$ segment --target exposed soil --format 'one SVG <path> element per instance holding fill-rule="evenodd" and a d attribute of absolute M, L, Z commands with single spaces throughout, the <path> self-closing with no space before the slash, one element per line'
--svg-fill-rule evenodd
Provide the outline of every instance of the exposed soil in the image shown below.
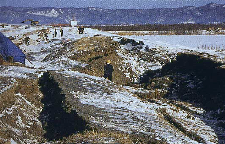
<path fill-rule="evenodd" d="M 11 88 L 1 94 L 0 119 L 0 134 L 1 140 L 0 138 L 0 143 L 4 143 L 11 140 L 12 137 L 14 141 L 15 141 L 19 143 L 39 142 L 43 141 L 43 137 L 44 132 L 41 125 L 37 119 L 40 113 L 42 105 L 41 101 L 40 101 L 42 96 L 41 92 L 39 90 L 38 85 L 36 80 L 20 79 L 16 79 L 16 81 Z"/>
<path fill-rule="evenodd" d="M 140 78 L 140 83 L 133 83 L 133 78 L 139 76 L 133 70 L 129 64 L 124 62 L 124 58 L 117 54 L 120 49 L 120 44 L 112 40 L 112 38 L 98 35 L 94 37 L 90 37 L 82 38 L 74 42 L 65 43 L 61 42 L 60 47 L 53 47 L 49 50 L 43 51 L 38 54 L 50 54 L 43 59 L 44 62 L 58 63 L 53 66 L 60 64 L 62 56 L 66 56 L 65 71 L 62 68 L 58 70 L 45 72 L 39 80 L 35 79 L 29 79 L 1 77 L 0 80 L 2 85 L 9 85 L 9 88 L 1 90 L 0 101 L 0 143 L 10 143 L 12 140 L 18 143 L 43 143 L 47 142 L 54 143 L 158 143 L 163 144 L 167 142 L 162 135 L 170 133 L 174 136 L 189 138 L 192 140 L 205 143 L 203 136 L 194 128 L 190 130 L 185 126 L 197 117 L 205 118 L 204 114 L 202 117 L 196 111 L 191 109 L 189 102 L 196 106 L 203 107 L 207 113 L 213 111 L 212 116 L 219 120 L 213 127 L 222 141 L 220 134 L 217 130 L 218 127 L 224 129 L 224 105 L 225 100 L 223 96 L 225 92 L 224 75 L 224 69 L 221 68 L 219 63 L 214 62 L 195 55 L 180 54 L 175 61 L 169 62 L 174 58 L 174 54 L 168 54 L 160 49 L 154 48 L 151 49 L 145 48 L 146 53 L 140 50 L 144 47 L 133 47 L 129 50 L 124 50 L 122 54 L 126 55 L 137 56 L 139 61 L 149 62 L 160 62 L 163 66 L 162 70 L 148 71 Z M 111 60 L 114 69 L 112 82 L 108 81 L 103 78 L 104 67 L 106 60 Z M 86 64 L 86 66 L 72 66 L 69 64 L 70 60 L 80 62 Z M 93 98 L 100 99 L 104 97 L 101 102 L 109 104 L 104 107 L 100 107 Z M 210 134 L 206 132 L 207 127 L 200 121 L 195 121 L 205 133 Z M 92 102 L 84 104 L 80 101 L 87 101 L 92 98 Z M 75 71 L 80 71 L 74 75 L 67 74 Z M 134 87 L 123 87 L 119 85 L 131 85 Z M 32 59 L 36 53 L 29 53 Z M 3 65 L 10 65 L 19 66 L 15 64 L 6 63 Z M 165 57 L 155 55 L 165 53 Z M 123 100 L 115 96 L 115 95 L 123 96 Z M 180 117 L 180 115 L 186 116 L 186 112 L 188 118 Z M 217 138 L 211 138 L 215 143 Z M 129 77 L 124 73 L 130 73 Z M 162 131 L 154 133 L 158 129 Z M 44 33 L 48 31 L 40 30 Z M 120 104 L 121 108 L 116 106 Z M 79 98 L 83 95 L 83 99 Z M 210 125 L 208 121 L 204 121 Z M 151 110 L 155 112 L 150 113 Z"/>
<path fill-rule="evenodd" d="M 166 64 L 161 70 L 153 71 L 148 71 L 141 77 L 141 82 L 144 87 L 148 89 L 162 89 L 166 90 L 166 93 L 161 93 L 160 98 L 169 98 L 167 99 L 189 102 L 195 105 L 195 106 L 204 108 L 206 110 L 205 117 L 206 122 L 213 127 L 218 134 L 220 141 L 222 142 L 225 140 L 223 136 L 220 136 L 221 130 L 225 132 L 224 122 L 225 124 L 225 110 L 224 106 L 225 100 L 224 96 L 225 90 L 225 75 L 224 77 L 225 69 L 221 67 L 222 63 L 218 63 L 206 58 L 199 56 L 188 54 L 179 54 L 174 62 Z M 206 120 L 207 119 L 214 120 L 213 124 Z"/>
<path fill-rule="evenodd" d="M 81 67 L 72 69 L 91 75 L 101 77 L 103 77 L 104 73 L 104 64 L 105 66 L 107 60 L 111 60 L 111 64 L 112 64 L 114 69 L 112 81 L 118 84 L 127 84 L 131 83 L 131 78 L 126 77 L 125 73 L 122 69 L 123 65 L 123 59 L 119 56 L 118 55 L 116 51 L 119 49 L 119 43 L 114 41 L 109 37 L 100 37 L 96 36 L 98 37 L 84 38 L 83 38 L 73 43 L 73 47 L 71 49 L 71 54 L 70 58 L 73 60 L 79 61 L 88 64 L 86 67 L 82 68 Z M 134 72 L 130 69 L 126 70 L 128 71 L 132 74 L 134 74 Z"/>

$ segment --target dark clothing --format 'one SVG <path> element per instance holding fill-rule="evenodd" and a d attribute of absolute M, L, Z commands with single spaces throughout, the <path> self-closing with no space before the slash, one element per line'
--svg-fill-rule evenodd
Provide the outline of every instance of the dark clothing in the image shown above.
<path fill-rule="evenodd" d="M 57 32 L 55 28 L 55 31 L 54 36 L 56 37 L 57 36 Z"/>
<path fill-rule="evenodd" d="M 80 27 L 78 28 L 79 34 L 83 34 L 84 30 L 85 29 Z"/>
<path fill-rule="evenodd" d="M 44 35 L 46 41 L 48 41 L 48 34 L 46 32 Z"/>
<path fill-rule="evenodd" d="M 61 35 L 62 38 L 63 36 L 63 29 L 60 29 Z"/>
<path fill-rule="evenodd" d="M 29 45 L 29 42 L 30 38 L 28 37 L 27 36 L 24 40 L 26 45 Z"/>
<path fill-rule="evenodd" d="M 104 67 L 104 78 L 108 79 L 112 81 L 112 73 L 114 70 L 112 65 L 110 64 L 106 64 Z"/>

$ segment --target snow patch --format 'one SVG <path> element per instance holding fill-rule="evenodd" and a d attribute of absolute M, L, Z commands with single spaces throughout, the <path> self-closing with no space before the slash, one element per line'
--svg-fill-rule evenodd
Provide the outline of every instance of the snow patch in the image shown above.
<path fill-rule="evenodd" d="M 11 144 L 17 144 L 11 137 L 11 141 L 10 139 Z"/>
<path fill-rule="evenodd" d="M 172 127 L 162 119 L 158 111 L 158 110 L 163 108 L 166 109 L 168 114 L 172 116 L 180 123 L 189 131 L 193 131 L 199 135 L 207 142 L 214 140 L 216 140 L 216 136 L 214 132 L 210 127 L 205 125 L 200 119 L 196 117 L 192 119 L 188 118 L 188 113 L 181 110 L 177 111 L 177 108 L 172 105 L 160 101 L 160 100 L 156 103 L 151 103 L 145 102 L 141 100 L 131 93 L 126 90 L 123 90 L 111 87 L 112 88 L 108 88 L 113 92 L 109 94 L 98 91 L 92 92 L 88 88 L 86 89 L 90 91 L 84 93 L 80 92 L 77 94 L 82 104 L 94 105 L 96 107 L 101 108 L 110 113 L 111 119 L 107 121 L 101 118 L 93 118 L 93 122 L 98 123 L 105 126 L 105 127 L 118 129 L 119 130 L 132 133 L 134 131 L 142 132 L 146 134 L 151 134 L 150 130 L 154 131 L 154 132 L 159 139 L 165 139 L 169 143 L 185 143 L 189 142 L 193 143 L 197 143 L 197 142 L 182 134 L 182 132 L 178 131 Z M 90 80 L 86 80 L 83 85 L 87 85 L 93 81 Z M 100 83 L 94 85 L 104 86 Z"/>
<path fill-rule="evenodd" d="M 31 11 L 26 13 L 30 14 L 37 15 L 51 17 L 58 17 L 59 15 L 59 13 L 54 9 L 50 10 L 52 11 L 46 11 L 32 12 Z"/>
<path fill-rule="evenodd" d="M 30 106 L 34 107 L 36 107 L 32 105 L 31 102 L 30 102 L 23 97 L 22 94 L 19 93 L 15 95 L 18 96 L 23 99 L 26 103 L 27 104 Z"/>
<path fill-rule="evenodd" d="M 34 73 L 35 75 L 37 71 L 38 70 L 29 68 L 23 67 L 9 66 L 7 67 L 3 70 L 1 71 L 0 76 L 7 77 L 22 78 L 29 78 L 33 76 L 34 76 Z"/>
<path fill-rule="evenodd" d="M 225 36 L 223 35 L 152 35 L 138 36 L 132 35 L 134 36 L 126 36 L 126 38 L 133 39 L 137 41 L 142 41 L 147 45 L 148 45 L 150 49 L 153 48 L 162 48 L 170 53 L 186 52 L 184 51 L 189 50 L 190 50 L 202 53 L 207 53 L 211 55 L 215 55 L 219 57 L 220 58 L 225 58 L 225 41 L 224 43 Z"/>

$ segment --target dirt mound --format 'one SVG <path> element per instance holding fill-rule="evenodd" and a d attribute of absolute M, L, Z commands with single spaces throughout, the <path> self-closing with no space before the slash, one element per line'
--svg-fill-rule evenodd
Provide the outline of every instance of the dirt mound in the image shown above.
<path fill-rule="evenodd" d="M 222 63 L 216 62 L 209 58 L 205 58 L 201 56 L 189 54 L 178 54 L 176 60 L 163 66 L 162 69 L 154 71 L 148 71 L 142 76 L 141 81 L 142 85 L 146 88 L 152 90 L 158 90 L 157 94 L 160 98 L 164 97 L 171 100 L 177 100 L 191 103 L 196 106 L 204 108 L 205 112 L 203 118 L 209 125 L 213 127 L 218 136 L 218 137 L 222 144 L 225 140 L 224 136 L 225 120 L 225 110 L 224 106 L 225 100 L 224 96 L 225 90 L 225 79 L 224 72 L 225 74 L 225 69 L 221 68 Z M 208 121 L 214 121 L 212 123 Z"/>
<path fill-rule="evenodd" d="M 143 45 L 144 45 L 143 41 L 136 42 L 136 41 L 132 39 L 122 38 L 119 43 L 123 45 L 131 43 L 129 44 L 132 44 L 132 46 Z"/>
<path fill-rule="evenodd" d="M 92 128 L 97 129 L 99 133 L 101 130 L 105 133 L 112 132 L 119 132 L 121 131 L 129 134 L 129 137 L 133 138 L 132 134 L 138 135 L 137 139 L 144 140 L 143 143 L 151 143 L 155 140 L 157 144 L 156 133 L 161 139 L 157 142 L 163 143 L 165 139 L 169 140 L 171 138 L 172 141 L 176 134 L 179 135 L 180 139 L 188 141 L 194 140 L 198 142 L 203 141 L 199 137 L 203 138 L 202 134 L 199 133 L 199 129 L 195 129 L 191 126 L 189 124 L 203 123 L 193 116 L 188 112 L 198 112 L 191 108 L 187 111 L 173 104 L 166 100 L 161 99 L 159 100 L 154 99 L 150 102 L 145 102 L 141 100 L 134 93 L 139 90 L 128 87 L 121 87 L 102 78 L 92 76 L 77 72 L 69 72 L 63 71 L 61 72 L 51 72 L 51 74 L 58 83 L 60 88 L 62 89 L 62 93 L 66 95 L 66 100 L 71 110 L 76 110 L 78 114 L 86 120 Z M 216 142 L 215 134 L 212 133 L 204 137 L 204 141 L 208 141 L 205 137 L 210 139 Z M 167 132 L 175 135 L 164 138 Z M 72 142 L 77 137 L 75 136 L 70 136 Z M 207 126 L 200 126 L 205 132 Z M 166 110 L 164 113 L 160 112 L 164 109 Z M 144 139 L 141 138 L 141 134 L 143 134 Z M 185 104 L 181 104 L 184 108 Z M 145 91 L 140 89 L 143 93 Z M 140 131 L 144 132 L 140 133 Z"/>
<path fill-rule="evenodd" d="M 0 143 L 4 143 L 12 141 L 12 140 L 18 143 L 39 143 L 43 140 L 42 136 L 44 132 L 40 123 L 37 119 L 41 110 L 42 105 L 40 99 L 42 96 L 38 88 L 37 82 L 36 80 L 18 79 L 17 79 L 13 86 L 9 89 L 1 94 L 0 117 Z"/>
<path fill-rule="evenodd" d="M 113 65 L 114 69 L 112 81 L 118 84 L 126 84 L 131 83 L 131 79 L 125 75 L 125 71 L 123 71 L 123 58 L 118 55 L 117 52 L 120 46 L 118 42 L 114 41 L 109 37 L 93 37 L 89 38 L 83 38 L 73 43 L 74 46 L 71 51 L 72 53 L 70 57 L 70 59 L 82 62 L 88 64 L 87 66 L 83 68 L 79 67 L 80 68 L 75 68 L 73 69 L 90 75 L 101 77 L 103 77 L 104 73 L 104 66 L 107 60 L 111 60 L 111 64 Z M 126 71 L 129 71 L 131 73 L 135 73 L 130 69 Z"/>
<path fill-rule="evenodd" d="M 17 79 L 13 81 L 12 87 L 2 93 L 1 92 L 0 107 L 0 143 L 44 143 L 53 140 L 52 143 L 81 143 L 85 142 L 90 143 L 105 143 L 109 142 L 118 143 L 132 143 L 133 141 L 137 141 L 138 137 L 134 138 L 129 137 L 129 135 L 124 133 L 107 131 L 103 129 L 94 129 L 86 130 L 82 133 L 80 128 L 77 132 L 73 130 L 75 130 L 81 127 L 81 123 L 77 121 L 82 121 L 74 110 L 66 109 L 67 105 L 62 105 L 62 102 L 71 101 L 67 97 L 65 101 L 63 92 L 61 93 L 60 89 L 57 83 L 48 75 L 44 74 L 45 76 L 40 79 L 38 85 L 38 80 L 30 79 Z M 8 84 L 10 78 L 2 77 L 0 79 L 1 84 Z M 64 83 L 58 83 L 61 85 Z M 85 108 L 89 110 L 89 107 Z M 71 84 L 67 83 L 69 85 Z"/>

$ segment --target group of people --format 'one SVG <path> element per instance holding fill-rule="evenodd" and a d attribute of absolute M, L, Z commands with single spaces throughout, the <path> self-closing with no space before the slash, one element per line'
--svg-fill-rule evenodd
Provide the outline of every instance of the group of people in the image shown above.
<path fill-rule="evenodd" d="M 83 34 L 84 32 L 84 27 L 83 26 L 79 26 L 78 29 L 79 34 Z M 63 30 L 60 26 L 60 36 L 63 37 L 63 33 L 64 35 Z M 54 32 L 53 37 L 57 37 L 57 29 L 55 29 Z"/>
<path fill-rule="evenodd" d="M 63 30 L 60 26 L 60 36 L 63 37 Z M 57 29 L 55 29 L 53 36 L 53 37 L 57 37 Z"/>

